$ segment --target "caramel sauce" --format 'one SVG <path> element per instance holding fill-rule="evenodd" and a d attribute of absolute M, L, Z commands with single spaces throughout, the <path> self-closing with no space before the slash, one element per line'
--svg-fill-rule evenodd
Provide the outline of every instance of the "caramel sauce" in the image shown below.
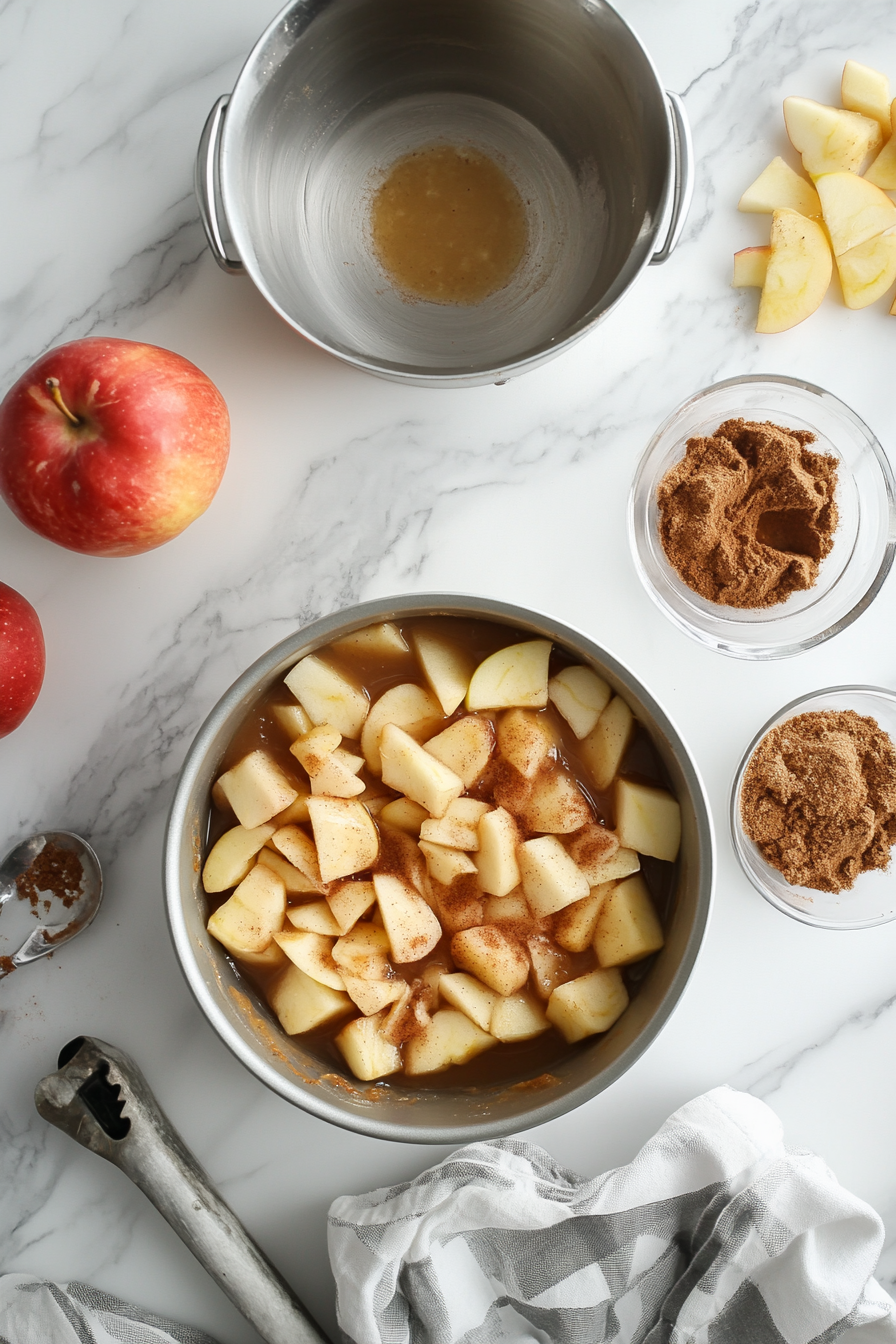
<path fill-rule="evenodd" d="M 478 1089 L 536 1079 L 594 1041 L 593 1037 L 570 1047 L 554 1027 L 532 1040 L 499 1044 L 463 1065 L 455 1065 L 446 1073 L 418 1075 L 406 1080 L 400 1072 L 375 1084 L 386 1092 Z M 306 791 L 310 786 L 271 710 L 276 705 L 296 703 L 282 681 L 249 713 L 230 743 L 218 771 L 222 774 L 250 752 L 262 746 Z M 409 646 L 413 629 L 440 632 L 466 651 L 475 666 L 501 648 L 536 637 L 530 633 L 476 618 L 446 617 L 410 618 L 396 623 Z M 344 652 L 329 646 L 317 652 L 367 691 L 372 704 L 390 687 L 411 681 L 426 684 L 413 650 L 386 658 Z M 551 703 L 541 713 L 546 717 L 557 745 L 558 756 L 594 808 L 597 820 L 612 828 L 614 821 L 611 795 L 596 791 L 572 730 Z M 640 724 L 622 762 L 619 774 L 667 788 L 671 785 L 649 735 Z M 665 929 L 671 917 L 676 865 L 641 856 L 641 871 Z M 301 1036 L 302 1045 L 316 1062 L 355 1083 L 334 1040 L 347 1018 Z M 446 934 L 422 962 L 401 965 L 398 972 L 410 981 L 436 961 L 451 969 L 450 936 Z M 280 973 L 236 961 L 237 972 L 259 992 L 262 999 Z M 638 994 L 655 960 L 653 956 L 621 969 L 631 1000 Z M 205 852 L 236 821 L 232 813 L 212 807 Z M 597 965 L 593 950 L 566 954 L 573 975 L 583 975 Z M 549 676 L 580 660 L 555 643 L 551 655 Z M 400 796 L 363 768 L 359 775 L 379 796 Z M 491 800 L 487 771 L 467 795 Z M 231 895 L 226 892 L 208 897 L 209 914 Z M 440 726 L 439 731 L 466 715 L 464 703 Z M 344 739 L 341 746 L 360 755 L 360 744 Z M 273 1032 L 281 1030 L 274 1019 Z"/>
<path fill-rule="evenodd" d="M 382 266 L 398 288 L 410 296 L 441 304 L 474 305 L 506 286 L 523 258 L 528 239 L 525 205 L 509 176 L 495 161 L 474 149 L 436 144 L 418 149 L 396 161 L 373 197 L 370 219 L 374 250 Z"/>

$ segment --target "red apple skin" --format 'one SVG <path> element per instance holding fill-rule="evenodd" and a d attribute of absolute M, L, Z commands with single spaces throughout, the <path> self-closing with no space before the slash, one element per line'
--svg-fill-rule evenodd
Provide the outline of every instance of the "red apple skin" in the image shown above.
<path fill-rule="evenodd" d="M 149 551 L 176 536 L 208 507 L 222 479 L 229 452 L 230 428 L 226 401 L 208 377 L 182 356 L 158 347 L 120 339 L 99 337 L 68 342 L 44 354 L 13 386 L 0 405 L 0 493 L 17 517 L 35 532 L 68 549 L 95 556 L 127 556 Z M 46 385 L 49 378 L 58 380 L 60 398 L 80 422 L 72 425 Z"/>
<path fill-rule="evenodd" d="M 13 588 L 0 581 L 0 737 L 5 737 L 21 724 L 36 702 L 43 682 L 45 667 L 45 646 L 40 622 L 36 612 L 29 602 Z"/>

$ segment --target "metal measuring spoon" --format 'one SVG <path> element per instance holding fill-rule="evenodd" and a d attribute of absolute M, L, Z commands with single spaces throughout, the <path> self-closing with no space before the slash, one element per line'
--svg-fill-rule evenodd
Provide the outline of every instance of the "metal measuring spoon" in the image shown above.
<path fill-rule="evenodd" d="M 48 831 L 33 835 L 15 846 L 0 862 L 0 979 L 17 969 L 48 954 L 78 934 L 92 922 L 100 906 L 102 895 L 102 875 L 100 863 L 93 849 L 82 837 L 68 831 Z M 80 891 L 60 896 L 51 891 L 38 889 L 36 903 L 23 897 L 15 879 L 28 870 L 47 845 L 51 844 L 78 855 L 82 871 Z"/>

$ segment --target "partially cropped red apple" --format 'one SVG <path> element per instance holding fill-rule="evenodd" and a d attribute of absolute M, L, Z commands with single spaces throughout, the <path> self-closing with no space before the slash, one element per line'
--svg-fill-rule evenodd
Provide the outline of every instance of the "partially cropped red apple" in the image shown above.
<path fill-rule="evenodd" d="M 229 452 L 229 417 L 224 399 L 208 377 L 182 356 L 158 347 L 120 339 L 99 337 L 74 341 L 47 352 L 17 381 L 0 405 L 0 493 L 20 520 L 37 533 L 71 550 L 98 556 L 129 556 L 151 550 L 176 536 L 208 507 L 222 479 Z"/>
<path fill-rule="evenodd" d="M 45 647 L 39 618 L 30 603 L 12 587 L 0 582 L 0 738 L 8 735 L 24 720 L 36 701 L 42 685 L 45 667 Z"/>

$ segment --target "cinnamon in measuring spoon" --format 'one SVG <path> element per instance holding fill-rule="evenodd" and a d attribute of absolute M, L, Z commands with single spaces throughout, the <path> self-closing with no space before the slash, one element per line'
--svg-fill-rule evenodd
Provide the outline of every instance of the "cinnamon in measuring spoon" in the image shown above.
<path fill-rule="evenodd" d="M 66 909 L 70 908 L 82 893 L 83 866 L 77 853 L 48 841 L 26 870 L 15 878 L 19 899 L 29 901 L 36 914 L 41 895 L 54 897 L 60 900 Z"/>

